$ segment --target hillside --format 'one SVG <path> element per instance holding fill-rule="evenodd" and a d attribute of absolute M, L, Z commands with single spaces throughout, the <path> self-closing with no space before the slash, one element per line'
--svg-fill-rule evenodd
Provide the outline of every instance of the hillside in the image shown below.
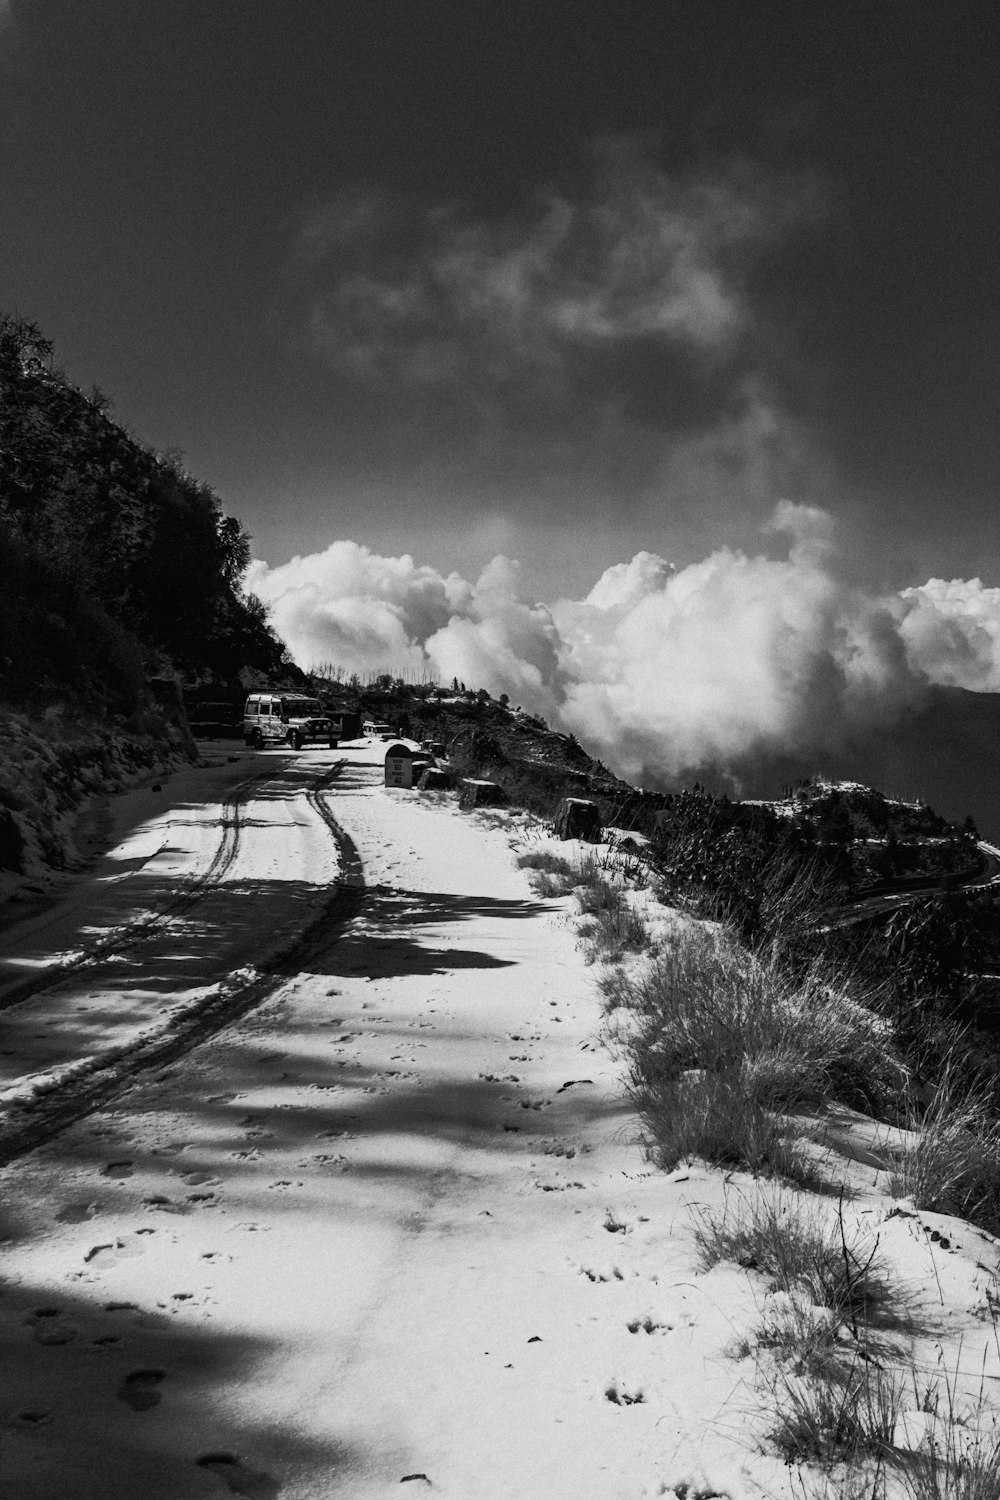
<path fill-rule="evenodd" d="M 267 627 L 262 607 L 239 584 L 249 558 L 249 538 L 207 485 L 190 476 L 176 459 L 153 452 L 112 420 L 100 392 L 85 396 L 52 363 L 52 347 L 33 324 L 0 316 L 0 701 L 29 712 L 44 709 L 61 693 L 85 709 L 129 717 L 157 707 L 148 679 L 176 673 L 231 676 L 250 661 L 272 671 L 280 667 L 283 648 Z"/>
<path fill-rule="evenodd" d="M 0 729 L 5 746 L 0 775 L 0 889 L 70 867 L 82 852 L 73 829 L 79 810 L 98 794 L 195 752 L 179 690 L 181 682 L 234 681 L 247 670 L 271 677 L 291 670 L 258 602 L 240 588 L 249 553 L 249 538 L 208 487 L 188 474 L 177 459 L 155 453 L 113 420 L 99 391 L 86 396 L 54 366 L 52 347 L 34 324 L 0 314 Z"/>

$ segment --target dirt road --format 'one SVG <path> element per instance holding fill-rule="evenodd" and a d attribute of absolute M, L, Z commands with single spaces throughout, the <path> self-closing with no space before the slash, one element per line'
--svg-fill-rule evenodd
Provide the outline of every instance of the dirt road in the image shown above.
<path fill-rule="evenodd" d="M 693 1279 L 689 1198 L 707 1185 L 707 1174 L 656 1175 L 645 1165 L 614 1062 L 600 1042 L 600 1006 L 563 903 L 535 899 L 510 847 L 511 831 L 380 785 L 377 751 L 356 749 L 339 769 L 333 752 L 237 757 L 120 804 L 114 847 L 69 899 L 6 940 L 0 978 L 14 1004 L 0 1015 L 7 1141 L 33 1116 L 43 1133 L 64 1125 L 59 1099 L 75 1099 L 78 1119 L 4 1167 L 0 1275 L 0 1493 L 8 1500 L 179 1500 L 235 1494 L 254 1500 L 366 1500 L 422 1490 L 462 1500 L 626 1500 L 698 1489 L 733 1496 L 787 1494 L 787 1474 L 776 1460 L 747 1456 L 747 1402 L 732 1404 L 737 1376 L 721 1353 L 747 1295 L 743 1274 L 724 1269 Z M 105 1090 L 104 1101 L 81 1094 L 80 1058 Z M 204 1007 L 232 999 L 234 1020 Z M 174 1028 L 171 1061 L 154 1049 Z"/>

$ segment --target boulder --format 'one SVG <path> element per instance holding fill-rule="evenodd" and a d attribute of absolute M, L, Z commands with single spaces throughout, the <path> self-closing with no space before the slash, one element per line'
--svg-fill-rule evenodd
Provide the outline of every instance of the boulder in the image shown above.
<path fill-rule="evenodd" d="M 463 809 L 502 805 L 506 800 L 506 794 L 498 784 L 486 780 L 468 779 L 462 782 L 459 798 L 459 807 Z"/>
<path fill-rule="evenodd" d="M 600 815 L 597 805 L 591 801 L 579 798 L 564 798 L 560 803 L 555 816 L 554 825 L 554 835 L 562 840 L 575 839 L 595 841 L 601 833 Z"/>

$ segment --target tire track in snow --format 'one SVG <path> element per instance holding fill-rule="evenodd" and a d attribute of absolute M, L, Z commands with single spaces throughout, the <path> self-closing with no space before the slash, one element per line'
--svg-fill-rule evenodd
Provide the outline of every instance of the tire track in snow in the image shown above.
<path fill-rule="evenodd" d="M 341 773 L 346 762 L 340 761 L 305 788 L 306 798 L 336 843 L 341 867 L 331 895 L 318 913 L 297 935 L 258 966 L 222 984 L 173 1016 L 161 1029 L 79 1064 L 18 1109 L 18 1117 L 0 1125 L 0 1167 L 30 1152 L 141 1081 L 139 1075 L 169 1065 L 226 1026 L 259 1005 L 286 981 L 291 965 L 302 965 L 337 941 L 346 925 L 356 916 L 366 898 L 362 862 L 354 842 L 335 819 L 324 794 Z M 238 845 L 238 833 L 229 858 L 221 847 L 214 862 L 216 882 L 233 861 Z M 234 789 L 234 795 L 266 778 L 265 772 Z"/>
<path fill-rule="evenodd" d="M 239 852 L 241 832 L 241 809 L 260 785 L 275 773 L 269 768 L 244 780 L 228 791 L 221 802 L 220 839 L 209 864 L 204 871 L 182 886 L 177 886 L 159 906 L 95 938 L 81 951 L 60 963 L 48 967 L 43 971 L 4 987 L 0 999 L 0 1010 L 8 1009 L 59 984 L 67 977 L 85 968 L 97 969 L 159 931 L 172 920 L 186 912 L 223 879 Z"/>

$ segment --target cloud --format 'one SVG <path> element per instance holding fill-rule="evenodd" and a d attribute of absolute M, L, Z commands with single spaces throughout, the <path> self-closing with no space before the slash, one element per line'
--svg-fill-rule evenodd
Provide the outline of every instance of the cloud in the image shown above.
<path fill-rule="evenodd" d="M 298 557 L 274 569 L 257 560 L 250 565 L 246 586 L 270 605 L 275 627 L 298 661 L 311 665 L 334 660 L 350 672 L 381 671 L 391 664 L 394 670 L 426 665 L 422 642 L 448 623 L 454 611 L 465 612 L 472 589 L 456 575 L 443 576 L 428 566 L 417 567 L 410 556 L 384 558 L 351 541 L 337 541 L 320 554 Z"/>
<path fill-rule="evenodd" d="M 792 534 L 787 558 L 775 559 L 720 547 L 704 560 L 674 572 L 642 559 L 643 586 L 621 594 L 605 574 L 584 602 L 559 605 L 554 612 L 567 646 L 567 662 L 572 680 L 561 709 L 561 720 L 634 779 L 670 778 L 705 767 L 727 770 L 748 757 L 828 747 L 844 742 L 855 729 L 876 719 L 891 696 L 891 712 L 920 695 L 921 684 L 910 675 L 884 626 L 886 610 L 838 578 L 831 541 L 831 518 L 815 507 L 778 506 L 770 529 Z M 624 575 L 612 569 L 618 586 Z"/>
<path fill-rule="evenodd" d="M 802 392 L 806 377 L 786 380 L 794 339 L 775 327 L 776 305 L 764 310 L 759 272 L 774 252 L 801 248 L 838 205 L 817 171 L 766 157 L 695 153 L 672 165 L 654 140 L 605 136 L 557 180 L 537 185 L 502 213 L 486 214 L 469 203 L 425 202 L 380 188 L 357 187 L 304 210 L 288 268 L 281 316 L 295 330 L 296 354 L 322 366 L 334 428 L 351 413 L 344 440 L 418 476 L 431 493 L 472 494 L 520 520 L 541 493 L 559 520 L 577 511 L 605 520 L 610 498 L 672 541 L 697 547 L 737 513 L 751 533 L 783 492 L 824 503 L 833 486 L 810 423 L 794 416 L 779 390 Z"/>
<path fill-rule="evenodd" d="M 979 580 L 934 581 L 890 595 L 863 590 L 841 576 L 832 517 L 819 507 L 780 503 L 766 530 L 784 543 L 782 557 L 724 547 L 681 569 L 649 551 L 605 570 L 584 598 L 541 604 L 524 600 L 517 563 L 497 557 L 474 582 L 416 565 L 410 557 L 383 558 L 351 542 L 337 542 L 323 553 L 272 569 L 254 563 L 248 583 L 271 605 L 276 626 L 302 665 L 331 660 L 352 672 L 419 669 L 447 683 L 453 676 L 544 713 L 630 779 L 660 784 L 709 768 L 735 777 L 755 758 L 832 753 L 892 725 L 907 709 L 919 705 L 931 683 L 1000 691 L 1000 589 L 985 589 Z"/>
<path fill-rule="evenodd" d="M 560 637 L 550 611 L 543 605 L 528 605 L 519 598 L 519 564 L 499 556 L 489 564 L 468 594 L 465 614 L 454 614 L 445 626 L 425 641 L 425 652 L 439 680 L 447 681 L 453 678 L 490 689 L 496 695 L 507 693 L 516 703 L 526 702 L 544 713 L 557 716 L 564 686 L 564 674 L 560 661 Z"/>
<path fill-rule="evenodd" d="M 817 184 L 805 174 L 778 173 L 740 161 L 716 162 L 702 170 L 670 171 L 659 164 L 645 142 L 618 135 L 594 143 L 587 177 L 573 189 L 553 186 L 538 190 L 516 214 L 486 220 L 447 203 L 427 209 L 383 192 L 353 190 L 308 211 L 293 256 L 294 277 L 306 288 L 310 331 L 316 347 L 343 373 L 359 379 L 439 387 L 463 380 L 496 388 L 527 378 L 552 390 L 591 375 L 595 364 L 630 347 L 648 362 L 657 351 L 709 361 L 732 356 L 752 321 L 743 273 L 763 248 L 816 210 Z"/>
<path fill-rule="evenodd" d="M 981 692 L 1000 692 L 1000 588 L 986 588 L 979 579 L 947 581 L 935 578 L 918 587 L 905 589 L 900 596 L 907 610 L 898 628 L 910 667 L 938 683 Z"/>

